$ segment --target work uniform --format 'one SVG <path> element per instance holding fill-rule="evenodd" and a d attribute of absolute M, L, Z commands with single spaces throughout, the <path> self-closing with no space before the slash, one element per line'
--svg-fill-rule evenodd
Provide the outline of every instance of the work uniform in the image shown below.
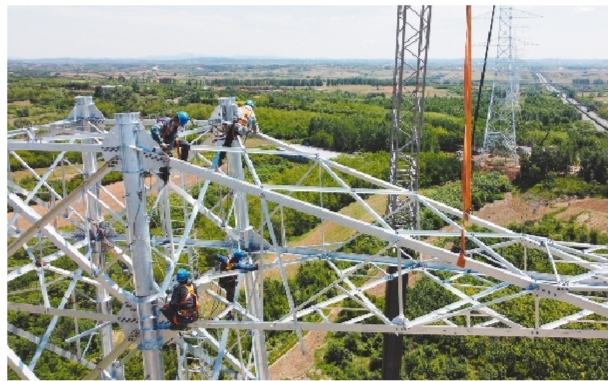
<path fill-rule="evenodd" d="M 159 145 L 163 143 L 167 144 L 167 148 L 163 149 L 163 150 L 170 155 L 173 148 L 176 146 L 181 160 L 187 161 L 190 148 L 190 145 L 187 141 L 179 139 L 178 134 L 178 128 L 173 128 L 171 120 L 167 119 L 161 121 L 152 126 L 150 131 L 152 137 Z"/>
<path fill-rule="evenodd" d="M 160 309 L 163 315 L 174 325 L 185 325 L 198 320 L 198 311 L 200 307 L 195 287 L 191 282 L 185 282 L 179 284 L 173 291 L 170 303 L 162 308 Z"/>
<path fill-rule="evenodd" d="M 249 105 L 245 105 L 238 108 L 237 112 L 237 116 L 232 124 L 228 126 L 226 134 L 223 140 L 218 141 L 218 145 L 225 147 L 232 147 L 233 142 L 237 136 L 243 136 L 251 131 L 257 134 L 258 130 L 258 125 L 253 108 Z M 221 166 L 226 156 L 226 152 L 222 151 L 219 157 L 218 166 Z"/>
<path fill-rule="evenodd" d="M 225 271 L 238 270 L 253 271 L 258 270 L 258 264 L 247 264 L 241 263 L 234 257 L 230 258 L 230 259 L 222 255 L 216 254 L 215 256 L 220 262 L 220 271 L 224 272 Z M 220 277 L 219 284 L 226 292 L 226 298 L 230 303 L 234 302 L 235 291 L 237 283 L 237 275 L 229 275 L 229 276 Z"/>
<path fill-rule="evenodd" d="M 249 105 L 245 105 L 238 108 L 238 118 L 237 120 L 240 125 L 245 127 L 255 133 L 259 132 L 258 131 L 258 127 L 256 117 L 252 107 Z"/>

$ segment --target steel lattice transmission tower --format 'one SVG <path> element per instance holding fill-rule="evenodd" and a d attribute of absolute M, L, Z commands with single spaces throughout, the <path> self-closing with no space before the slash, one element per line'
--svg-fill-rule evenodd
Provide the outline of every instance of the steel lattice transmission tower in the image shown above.
<path fill-rule="evenodd" d="M 516 151 L 516 126 L 515 115 L 519 107 L 519 69 L 516 60 L 516 50 L 514 34 L 514 28 L 512 22 L 513 18 L 524 18 L 535 17 L 531 14 L 514 9 L 510 6 L 500 6 L 499 11 L 499 23 L 497 38 L 497 51 L 491 97 L 487 115 L 483 145 L 483 153 L 498 153 L 517 158 Z"/>
<path fill-rule="evenodd" d="M 396 46 L 393 79 L 393 105 L 390 152 L 390 183 L 404 188 L 414 193 L 418 190 L 419 168 L 419 156 L 421 144 L 423 120 L 427 57 L 429 45 L 431 13 L 431 6 L 422 6 L 415 8 L 407 6 L 398 6 L 397 13 Z M 393 229 L 419 230 L 419 209 L 418 200 L 415 194 L 406 198 L 395 194 L 389 196 L 387 219 Z M 385 311 L 386 316 L 390 319 L 404 320 L 405 293 L 407 285 L 407 274 L 403 276 L 397 266 L 388 267 L 388 273 L 393 274 L 398 273 L 396 279 L 387 283 L 385 297 L 387 301 Z M 400 379 L 401 355 L 403 349 L 403 339 L 391 334 L 384 335 L 383 356 L 383 379 Z M 407 253 L 400 248 L 395 247 L 398 258 Z"/>
<path fill-rule="evenodd" d="M 427 56 L 430 34 L 431 6 L 422 6 L 418 9 L 408 6 L 398 6 L 395 61 L 393 77 L 393 108 L 390 153 L 390 184 L 398 185 L 411 191 L 418 191 L 419 155 L 421 142 L 424 105 Z M 419 223 L 417 202 L 415 198 L 401 199 L 396 195 L 390 195 L 388 207 L 394 227 L 417 230 Z"/>

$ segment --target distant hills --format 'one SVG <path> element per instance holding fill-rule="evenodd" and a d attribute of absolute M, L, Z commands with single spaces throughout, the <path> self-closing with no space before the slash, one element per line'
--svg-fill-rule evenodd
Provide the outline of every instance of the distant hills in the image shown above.
<path fill-rule="evenodd" d="M 29 59 L 17 58 L 8 58 L 8 63 L 16 63 L 20 62 L 27 63 L 54 64 L 87 64 L 95 63 L 118 64 L 161 64 L 163 65 L 172 64 L 261 64 L 265 65 L 272 64 L 304 64 L 351 63 L 386 64 L 393 62 L 393 59 L 347 59 L 313 58 L 309 59 L 271 56 L 243 56 L 221 57 L 198 56 L 191 54 L 185 54 L 181 55 L 161 56 L 148 56 L 140 58 L 82 58 L 68 57 Z"/>
<path fill-rule="evenodd" d="M 294 64 L 355 64 L 394 65 L 394 59 L 357 59 L 305 58 L 297 58 L 270 56 L 246 56 L 216 57 L 202 56 L 189 53 L 185 53 L 180 55 L 150 56 L 139 58 L 82 58 L 68 57 L 29 59 L 17 58 L 8 58 L 8 64 L 22 63 L 39 64 L 132 64 L 169 65 L 173 64 L 180 65 L 211 65 L 230 64 L 253 65 L 268 65 L 277 64 L 281 65 Z M 608 67 L 608 60 L 602 59 L 593 60 L 585 59 L 563 59 L 545 58 L 547 59 L 523 60 L 527 64 L 533 66 L 575 66 L 598 67 Z M 429 58 L 429 66 L 462 66 L 464 59 L 437 59 Z M 473 58 L 473 64 L 483 64 L 483 58 Z"/>

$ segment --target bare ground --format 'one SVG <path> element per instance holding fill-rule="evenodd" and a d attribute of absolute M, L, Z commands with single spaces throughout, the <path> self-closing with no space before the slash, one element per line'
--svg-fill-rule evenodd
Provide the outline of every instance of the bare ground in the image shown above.
<path fill-rule="evenodd" d="M 306 354 L 302 354 L 299 341 L 282 356 L 269 366 L 270 379 L 275 380 L 298 379 L 309 379 L 306 375 L 314 364 L 314 357 L 316 350 L 324 343 L 327 332 L 312 331 L 303 336 L 304 345 L 306 350 Z M 341 310 L 335 309 L 327 317 L 332 322 Z"/>
<path fill-rule="evenodd" d="M 603 232 L 608 232 L 608 199 L 597 199 L 593 198 L 577 199 L 566 201 L 561 200 L 552 203 L 541 201 L 525 201 L 519 197 L 513 197 L 511 193 L 507 193 L 504 200 L 500 200 L 486 205 L 479 211 L 473 214 L 479 217 L 495 223 L 501 226 L 505 226 L 512 222 L 520 223 L 541 218 L 547 214 L 555 212 L 562 208 L 568 208 L 564 211 L 556 214 L 555 217 L 559 219 L 566 220 L 578 215 L 577 221 L 581 223 L 585 223 L 589 229 L 595 228 Z"/>

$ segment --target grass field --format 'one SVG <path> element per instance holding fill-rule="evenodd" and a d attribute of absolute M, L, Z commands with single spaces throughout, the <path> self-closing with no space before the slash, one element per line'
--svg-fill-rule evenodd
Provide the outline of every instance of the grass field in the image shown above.
<path fill-rule="evenodd" d="M 388 96 L 392 96 L 393 88 L 392 86 L 377 86 L 379 87 L 368 85 L 337 85 L 339 86 L 322 87 L 328 91 L 333 91 L 337 90 L 346 91 L 358 94 L 363 94 L 383 92 Z M 440 97 L 445 97 L 451 94 L 448 89 L 437 89 L 428 85 L 426 88 L 426 97 L 431 97 L 435 96 Z M 415 89 L 413 86 L 406 86 L 403 90 L 412 91 Z"/>

